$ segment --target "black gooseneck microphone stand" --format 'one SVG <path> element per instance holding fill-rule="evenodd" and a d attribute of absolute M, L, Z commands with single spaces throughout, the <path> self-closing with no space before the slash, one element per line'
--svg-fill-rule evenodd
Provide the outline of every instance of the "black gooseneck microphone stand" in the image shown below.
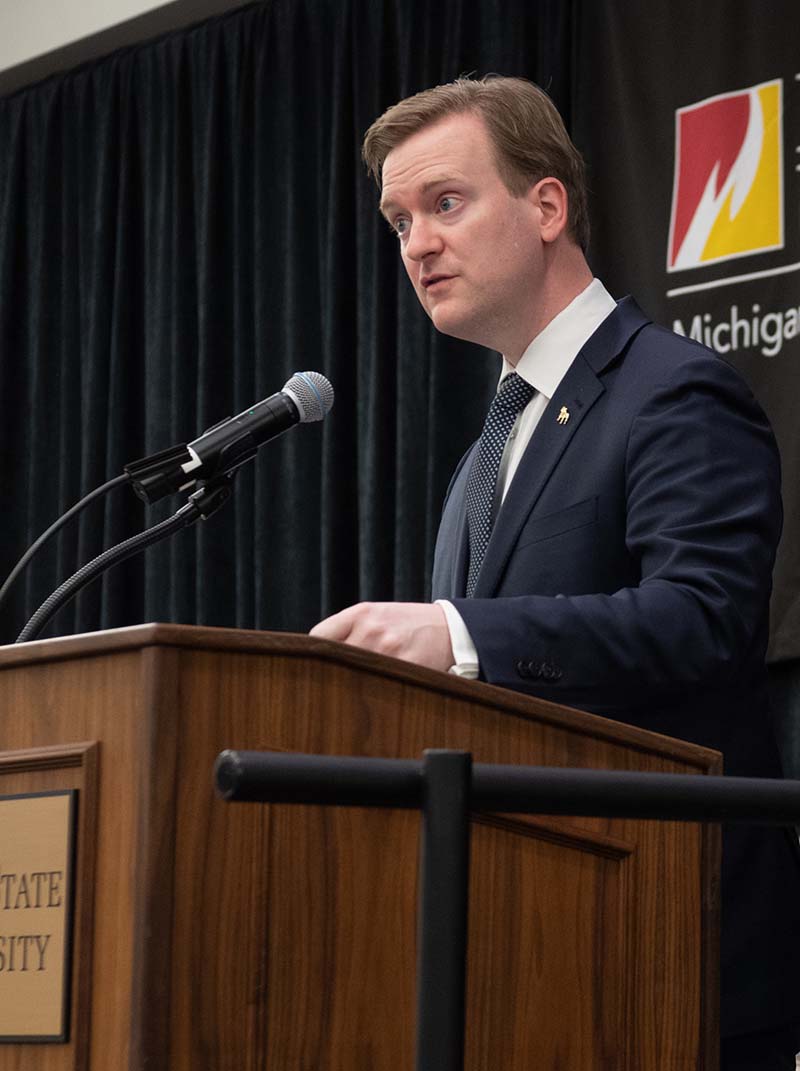
<path fill-rule="evenodd" d="M 53 615 L 84 587 L 114 565 L 129 558 L 178 531 L 212 515 L 231 497 L 234 472 L 218 476 L 206 482 L 190 496 L 186 504 L 171 517 L 103 552 L 85 565 L 62 584 L 35 612 L 18 636 L 16 643 L 21 643 L 36 639 Z"/>

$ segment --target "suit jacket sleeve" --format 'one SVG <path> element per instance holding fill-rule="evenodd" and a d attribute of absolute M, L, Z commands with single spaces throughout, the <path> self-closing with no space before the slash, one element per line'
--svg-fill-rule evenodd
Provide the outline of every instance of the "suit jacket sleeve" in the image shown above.
<path fill-rule="evenodd" d="M 500 586 L 496 598 L 451 600 L 468 627 L 479 654 L 482 679 L 572 705 L 609 711 L 643 703 L 652 694 L 661 695 L 698 685 L 729 687 L 763 669 L 771 575 L 781 523 L 778 454 L 769 424 L 744 383 L 729 366 L 699 348 L 651 389 L 621 430 L 623 410 L 609 410 L 606 434 L 620 437 L 617 466 L 597 474 L 599 509 L 615 481 L 621 481 L 625 551 L 635 582 L 603 591 L 571 587 L 576 557 L 548 558 L 559 594 L 538 595 L 534 578 L 528 591 Z M 590 526 L 577 552 L 601 564 L 608 549 Z M 553 472 L 553 481 L 564 475 L 563 465 Z"/>

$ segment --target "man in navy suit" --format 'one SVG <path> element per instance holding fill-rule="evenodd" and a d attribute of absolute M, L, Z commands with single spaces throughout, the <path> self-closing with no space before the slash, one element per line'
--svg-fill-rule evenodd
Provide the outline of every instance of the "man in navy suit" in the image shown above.
<path fill-rule="evenodd" d="M 484 435 L 459 464 L 448 491 L 436 548 L 432 604 L 369 603 L 350 608 L 317 625 L 312 633 L 480 679 L 720 749 L 728 774 L 780 776 L 767 716 L 765 658 L 772 565 L 781 527 L 779 459 L 768 422 L 739 375 L 709 350 L 650 323 L 631 299 L 615 303 L 584 259 L 588 236 L 584 166 L 552 104 L 539 88 L 521 79 L 490 78 L 437 87 L 392 106 L 367 132 L 363 155 L 381 190 L 381 210 L 397 235 L 404 265 L 423 307 L 439 331 L 495 349 L 503 355 L 501 384 L 521 389 L 520 412 L 500 446 L 491 414 Z M 800 865 L 787 831 L 744 828 L 723 836 L 722 1069 L 791 1071 L 800 1042 L 796 978 L 800 964 Z M 474 505 L 486 483 L 481 451 L 497 455 L 484 515 Z"/>

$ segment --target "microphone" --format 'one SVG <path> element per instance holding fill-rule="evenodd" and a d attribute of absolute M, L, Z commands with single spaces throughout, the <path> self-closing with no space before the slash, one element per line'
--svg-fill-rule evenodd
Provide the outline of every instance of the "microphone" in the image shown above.
<path fill-rule="evenodd" d="M 326 377 L 316 371 L 294 372 L 281 391 L 214 425 L 189 444 L 182 444 L 125 466 L 125 470 L 137 495 L 149 504 L 179 490 L 189 489 L 199 482 L 231 473 L 251 458 L 262 444 L 280 435 L 296 424 L 317 421 L 325 417 L 333 405 L 334 391 Z"/>

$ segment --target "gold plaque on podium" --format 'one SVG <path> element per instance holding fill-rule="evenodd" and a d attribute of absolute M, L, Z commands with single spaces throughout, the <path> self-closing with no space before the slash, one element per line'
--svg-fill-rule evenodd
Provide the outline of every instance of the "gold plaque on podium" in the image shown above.
<path fill-rule="evenodd" d="M 68 1041 L 69 1011 L 73 838 L 77 791 L 71 790 L 0 797 L 0 1042 Z"/>

